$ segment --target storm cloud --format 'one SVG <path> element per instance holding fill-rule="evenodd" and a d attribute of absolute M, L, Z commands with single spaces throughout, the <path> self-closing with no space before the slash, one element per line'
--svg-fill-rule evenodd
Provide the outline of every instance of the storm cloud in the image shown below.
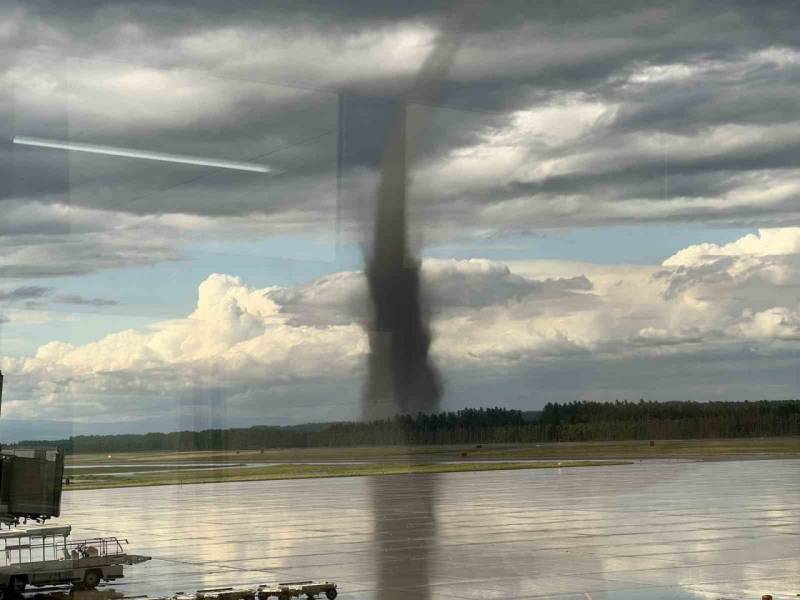
<path fill-rule="evenodd" d="M 726 8 L 637 2 L 615 8 L 566 3 L 553 7 L 523 1 L 483 6 L 479 19 L 466 25 L 460 51 L 434 98 L 416 97 L 410 111 L 425 112 L 425 128 L 408 139 L 414 160 L 409 198 L 412 217 L 426 223 L 428 239 L 480 231 L 500 235 L 552 228 L 605 224 L 703 221 L 727 225 L 784 225 L 800 222 L 796 201 L 800 184 L 795 166 L 800 155 L 800 118 L 794 100 L 800 93 L 800 46 L 795 35 L 799 20 L 791 3 L 726 3 Z M 407 89 L 447 19 L 450 3 L 411 2 L 398 6 L 359 3 L 237 3 L 222 10 L 214 3 L 194 3 L 191 9 L 165 3 L 102 2 L 66 8 L 58 3 L 4 3 L 0 78 L 7 93 L 0 99 L 0 202 L 18 212 L 22 204 L 121 214 L 127 219 L 178 215 L 231 220 L 231 227 L 262 234 L 291 230 L 336 234 L 331 223 L 342 216 L 338 232 L 359 230 L 337 208 L 337 105 L 339 93 L 392 94 Z M 13 135 L 31 135 L 236 160 L 260 161 L 280 171 L 272 176 L 12 146 Z M 198 220 L 171 223 L 167 246 L 134 252 L 117 247 L 97 230 L 70 229 L 71 236 L 112 255 L 86 270 L 175 259 L 182 242 L 198 232 Z M 0 237 L 14 236 L 16 249 L 48 243 L 67 224 L 57 219 L 30 218 L 0 226 Z M 60 275 L 65 268 L 41 269 L 21 265 L 0 267 L 2 276 Z M 367 178 L 376 165 L 366 162 L 350 174 Z M 143 228 L 164 226 L 151 220 Z"/>

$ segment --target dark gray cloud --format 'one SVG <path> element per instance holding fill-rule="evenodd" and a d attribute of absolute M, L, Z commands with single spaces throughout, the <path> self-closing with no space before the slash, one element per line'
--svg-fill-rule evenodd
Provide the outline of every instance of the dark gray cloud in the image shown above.
<path fill-rule="evenodd" d="M 166 260 L 174 260 L 181 258 L 168 239 L 150 240 L 142 244 L 134 231 L 125 231 L 119 239 L 104 235 L 47 239 L 38 241 L 28 239 L 22 243 L 0 244 L 6 254 L 0 264 L 0 278 L 26 279 L 82 275 L 105 269 L 148 264 Z"/>
<path fill-rule="evenodd" d="M 337 215 L 337 91 L 386 96 L 407 90 L 435 36 L 456 4 L 449 2 L 368 3 L 358 2 L 227 3 L 199 2 L 189 6 L 155 1 L 142 2 L 34 3 L 6 4 L 2 10 L 7 34 L 0 42 L 0 191 L 0 210 L 17 213 L 0 224 L 0 237 L 15 236 L 15 247 L 38 246 L 59 235 L 93 248 L 115 219 L 49 219 L 46 205 L 141 216 L 184 214 L 222 218 L 259 216 L 262 234 L 287 226 L 306 231 L 330 228 Z M 523 2 L 485 3 L 467 30 L 452 69 L 437 90 L 436 109 L 423 97 L 409 115 L 409 149 L 415 165 L 411 206 L 432 231 L 513 233 L 547 228 L 635 222 L 705 221 L 728 225 L 800 223 L 794 169 L 800 154 L 800 119 L 793 100 L 800 94 L 800 49 L 796 6 L 781 1 L 758 7 L 746 2 L 726 3 L 725 7 L 633 1 L 613 6 L 575 2 L 551 4 Z M 12 146 L 10 137 L 23 134 L 227 159 L 261 161 L 281 171 L 273 176 Z M 111 259 L 73 267 L 0 263 L 1 276 L 58 275 L 173 258 L 180 252 L 163 248 L 145 255 L 99 246 Z M 367 181 L 375 165 L 367 158 L 352 161 L 353 177 Z M 581 104 L 597 108 L 591 119 L 580 117 Z M 357 210 L 362 193 L 343 199 Z M 763 190 L 776 190 L 768 202 L 761 200 Z M 188 221 L 177 229 L 193 230 Z"/>
<path fill-rule="evenodd" d="M 486 260 L 450 260 L 428 259 L 422 263 L 422 284 L 424 301 L 442 315 L 453 316 L 470 310 L 496 306 L 506 306 L 525 301 L 545 303 L 555 301 L 562 306 L 580 304 L 594 288 L 592 282 L 585 276 L 551 279 L 532 279 L 515 274 L 503 263 Z M 267 297 L 278 305 L 282 313 L 291 315 L 293 324 L 338 325 L 362 321 L 368 309 L 366 281 L 362 272 L 341 272 L 319 278 L 303 285 L 276 288 L 266 292 Z"/>
<path fill-rule="evenodd" d="M 100 211 L 65 205 L 15 201 L 0 203 L 5 210 L 0 225 L 0 278 L 40 278 L 87 274 L 104 269 L 147 264 L 181 258 L 175 244 L 182 234 L 182 227 L 166 218 L 134 217 L 111 211 Z"/>
<path fill-rule="evenodd" d="M 64 304 L 99 307 L 120 305 L 119 301 L 103 298 L 88 298 L 75 294 L 58 295 L 54 299 L 55 302 Z"/>
<path fill-rule="evenodd" d="M 102 307 L 120 305 L 118 301 L 105 298 L 88 298 L 78 294 L 69 294 L 53 295 L 54 289 L 50 287 L 27 285 L 11 289 L 0 289 L 0 303 L 4 303 L 22 306 L 27 309 L 40 309 L 46 307 L 48 302 L 80 306 Z"/>
<path fill-rule="evenodd" d="M 8 302 L 23 301 L 35 299 L 39 299 L 49 294 L 53 288 L 38 286 L 22 286 L 12 289 L 4 290 L 0 289 L 0 302 Z"/>
<path fill-rule="evenodd" d="M 367 312 L 366 286 L 363 274 L 358 272 L 344 272 L 322 277 L 306 284 L 294 287 L 281 287 L 267 292 L 267 296 L 280 307 L 281 312 L 292 315 L 293 323 L 325 325 L 332 324 L 345 324 L 361 320 Z"/>
<path fill-rule="evenodd" d="M 423 273 L 425 277 L 424 281 L 433 305 L 448 310 L 456 308 L 478 308 L 521 301 L 533 297 L 544 301 L 557 299 L 562 302 L 573 293 L 580 293 L 591 291 L 593 286 L 590 280 L 584 276 L 557 279 L 535 280 L 513 274 L 506 265 L 490 261 L 475 260 L 471 261 L 430 261 L 425 267 Z"/>
<path fill-rule="evenodd" d="M 446 407 L 480 406 L 487 397 L 495 398 L 499 389 L 503 391 L 505 405 L 521 409 L 543 406 L 547 402 L 568 402 L 578 400 L 610 401 L 627 399 L 635 401 L 641 398 L 663 401 L 677 400 L 712 401 L 752 401 L 767 398 L 792 398 L 797 396 L 797 360 L 795 350 L 788 345 L 775 351 L 765 353 L 743 345 L 713 349 L 697 344 L 684 345 L 684 352 L 667 352 L 628 357 L 623 360 L 586 355 L 575 355 L 564 361 L 529 361 L 514 365 L 506 371 L 476 368 L 469 378 L 453 378 L 444 400 Z"/>

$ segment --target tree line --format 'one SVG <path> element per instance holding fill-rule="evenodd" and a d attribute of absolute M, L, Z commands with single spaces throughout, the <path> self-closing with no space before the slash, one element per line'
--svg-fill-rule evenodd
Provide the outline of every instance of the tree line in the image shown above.
<path fill-rule="evenodd" d="M 443 412 L 437 414 L 399 415 L 393 418 L 366 422 L 342 422 L 300 427 L 256 426 L 245 428 L 216 429 L 162 433 L 107 435 L 78 435 L 65 440 L 22 442 L 18 445 L 58 445 L 73 453 L 214 450 L 252 450 L 293 447 L 331 447 L 377 445 L 505 443 L 524 443 L 574 441 L 615 441 L 645 439 L 683 439 L 782 436 L 800 435 L 800 400 L 741 402 L 655 402 L 642 400 L 638 402 L 619 401 L 611 403 L 589 402 L 549 403 L 538 413 L 495 407 Z"/>

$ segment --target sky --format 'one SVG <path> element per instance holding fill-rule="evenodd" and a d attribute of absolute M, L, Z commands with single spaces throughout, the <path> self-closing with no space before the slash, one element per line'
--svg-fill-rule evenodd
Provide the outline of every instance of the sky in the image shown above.
<path fill-rule="evenodd" d="M 381 150 L 340 163 L 340 98 L 406 99 L 410 238 L 422 266 L 424 300 L 433 336 L 432 356 L 444 384 L 443 408 L 494 405 L 533 410 L 550 401 L 631 399 L 712 401 L 797 398 L 800 394 L 800 108 L 800 17 L 793 2 L 666 3 L 504 2 L 173 2 L 112 0 L 103 2 L 5 2 L 0 5 L 0 365 L 6 377 L 0 432 L 5 439 L 78 433 L 129 432 L 357 419 L 365 371 L 369 306 L 362 269 Z M 426 97 L 409 97 L 425 57 L 458 21 L 460 43 L 444 79 L 426 87 Z M 138 158 L 13 143 L 30 137 L 131 150 Z M 144 152 L 259 165 L 259 171 L 150 160 Z M 369 118 L 347 129 L 353 147 L 370 136 Z"/>

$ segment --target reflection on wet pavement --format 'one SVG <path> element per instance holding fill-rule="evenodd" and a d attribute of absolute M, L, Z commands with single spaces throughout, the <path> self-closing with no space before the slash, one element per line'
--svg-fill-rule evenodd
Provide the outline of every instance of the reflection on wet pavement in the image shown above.
<path fill-rule="evenodd" d="M 389 600 L 403 600 L 408 598 L 410 589 L 418 600 L 428 600 L 431 596 L 430 590 L 432 581 L 431 566 L 436 559 L 432 554 L 437 544 L 436 508 L 437 500 L 438 479 L 436 475 L 418 477 L 375 477 L 369 479 L 374 527 L 375 558 L 377 578 L 375 588 L 380 591 L 380 597 Z"/>
<path fill-rule="evenodd" d="M 101 589 L 103 590 L 70 589 L 41 592 L 36 592 L 25 594 L 25 597 L 34 600 L 118 600 L 125 597 L 125 594 L 112 588 Z"/>
<path fill-rule="evenodd" d="M 770 592 L 776 599 L 793 597 L 800 591 L 800 460 L 689 463 L 658 461 L 615 467 L 356 478 L 247 482 L 66 492 L 62 511 L 78 537 L 105 534 L 129 538 L 131 551 L 153 556 L 153 561 L 127 569 L 125 578 L 112 586 L 127 596 L 161 596 L 213 587 L 308 579 L 336 581 L 343 599 L 427 598 L 690 599 L 755 598 Z"/>

